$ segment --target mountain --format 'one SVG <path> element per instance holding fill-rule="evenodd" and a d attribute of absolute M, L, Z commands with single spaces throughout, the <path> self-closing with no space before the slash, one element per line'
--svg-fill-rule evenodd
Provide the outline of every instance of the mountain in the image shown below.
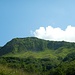
<path fill-rule="evenodd" d="M 10 41 L 4 46 L 0 49 L 0 55 L 6 54 L 11 52 L 14 53 L 21 52 L 24 51 L 22 52 L 31 51 L 39 51 L 43 50 L 43 45 L 45 49 L 46 48 L 44 44 L 46 44 L 46 42 L 47 41 L 43 40 L 33 37 L 29 37 L 27 38 L 17 38 L 13 39 Z"/>
<path fill-rule="evenodd" d="M 0 56 L 8 54 L 10 54 L 10 53 L 14 55 L 16 54 L 25 53 L 29 51 L 39 53 L 40 52 L 44 52 L 44 51 L 48 54 L 46 51 L 48 51 L 49 50 L 51 54 L 52 51 L 56 53 L 54 54 L 58 54 L 58 55 L 62 53 L 63 54 L 64 53 L 65 55 L 65 53 L 63 52 L 68 51 L 67 53 L 66 54 L 69 53 L 70 50 L 71 52 L 74 51 L 75 45 L 75 43 L 71 43 L 63 41 L 51 41 L 35 38 L 37 37 L 28 37 L 26 38 L 15 38 L 8 42 L 7 44 L 0 48 Z"/>
<path fill-rule="evenodd" d="M 41 39 L 34 37 L 28 37 L 26 38 L 15 38 L 8 42 L 2 47 L 0 47 L 0 75 L 75 75 L 75 43 L 73 43 L 62 41 L 50 41 Z"/>

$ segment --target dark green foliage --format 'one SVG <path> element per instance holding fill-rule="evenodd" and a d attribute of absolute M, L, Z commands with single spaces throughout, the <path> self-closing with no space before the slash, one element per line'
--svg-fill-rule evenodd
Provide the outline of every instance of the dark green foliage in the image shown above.
<path fill-rule="evenodd" d="M 50 75 L 75 75 L 75 61 L 70 61 L 72 62 L 63 62 L 57 67 L 50 70 Z"/>
<path fill-rule="evenodd" d="M 54 65 L 55 63 L 51 60 L 47 58 L 43 59 L 37 59 L 33 57 L 23 58 L 8 57 L 7 57 L 1 57 L 0 60 L 0 64 L 6 65 L 11 68 L 16 69 L 22 69 L 23 71 L 27 71 L 27 72 L 31 74 L 29 75 L 31 75 L 32 72 L 33 74 L 36 73 L 36 75 L 75 75 L 75 61 L 67 62 L 63 62 L 58 65 Z M 5 64 L 1 63 L 3 62 L 7 64 Z"/>
<path fill-rule="evenodd" d="M 75 60 L 75 52 L 71 52 L 73 53 L 70 53 L 65 57 L 63 61 L 71 61 Z"/>
<path fill-rule="evenodd" d="M 22 58 L 8 57 L 1 57 L 0 60 L 0 64 L 4 64 L 3 63 L 1 63 L 5 61 L 7 66 L 13 68 L 22 69 L 28 72 L 38 73 L 42 74 L 40 73 L 46 72 L 52 68 L 52 67 L 56 67 L 55 66 L 50 59 L 38 59 L 31 57 L 26 58 Z M 3 59 L 3 60 L 2 61 L 2 59 Z"/>

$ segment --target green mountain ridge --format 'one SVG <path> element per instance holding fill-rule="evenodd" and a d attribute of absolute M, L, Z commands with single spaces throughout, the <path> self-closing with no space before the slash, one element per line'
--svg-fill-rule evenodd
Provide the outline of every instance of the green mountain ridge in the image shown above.
<path fill-rule="evenodd" d="M 62 41 L 50 41 L 41 39 L 34 37 L 28 37 L 26 38 L 15 38 L 8 42 L 2 47 L 0 47 L 0 75 L 75 75 L 75 43 L 73 43 Z"/>
<path fill-rule="evenodd" d="M 54 55 L 58 56 L 62 56 L 63 57 L 69 53 L 74 52 L 75 44 L 75 43 L 73 43 L 62 41 L 51 41 L 35 38 L 37 37 L 28 37 L 26 38 L 15 38 L 10 41 L 5 45 L 2 47 L 1 46 L 0 52 L 0 56 L 7 55 L 12 56 L 10 55 L 14 56 L 12 55 L 16 56 L 20 56 L 18 57 L 23 56 L 21 57 L 25 56 L 24 57 L 29 55 L 30 57 L 30 55 L 33 56 L 33 54 L 35 58 L 35 56 L 38 57 L 36 56 L 41 57 L 45 57 L 46 54 L 46 58 L 48 55 L 49 57 L 52 56 L 56 56 Z"/>

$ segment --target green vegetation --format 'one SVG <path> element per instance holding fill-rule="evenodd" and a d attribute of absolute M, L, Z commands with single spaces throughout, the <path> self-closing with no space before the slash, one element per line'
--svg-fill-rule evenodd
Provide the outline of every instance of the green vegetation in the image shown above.
<path fill-rule="evenodd" d="M 49 41 L 40 39 L 33 37 L 28 37 L 26 38 L 17 38 L 13 39 L 7 43 L 7 44 L 2 47 L 0 47 L 0 75 L 75 75 L 75 43 L 71 43 L 62 41 L 63 42 L 57 41 L 59 42 L 55 41 Z"/>
<path fill-rule="evenodd" d="M 30 74 L 27 73 L 27 72 L 25 72 L 22 70 L 20 69 L 11 68 L 5 65 L 0 64 L 0 75 L 30 75 Z M 32 74 L 31 75 L 32 75 Z"/>

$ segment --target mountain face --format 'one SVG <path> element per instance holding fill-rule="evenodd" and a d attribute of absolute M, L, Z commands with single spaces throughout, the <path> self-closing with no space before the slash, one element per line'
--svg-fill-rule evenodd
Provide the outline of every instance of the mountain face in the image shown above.
<path fill-rule="evenodd" d="M 35 37 L 28 37 L 26 38 L 15 38 L 8 42 L 7 44 L 0 48 L 0 56 L 5 55 L 3 54 L 13 53 L 17 53 L 31 51 L 36 52 L 40 51 L 49 50 L 57 50 L 63 48 L 71 49 L 69 48 L 74 49 L 75 47 L 75 43 L 71 43 L 62 41 L 63 42 L 58 41 L 60 42 L 54 41 L 50 41 L 39 39 Z"/>
<path fill-rule="evenodd" d="M 29 37 L 25 38 L 15 38 L 10 41 L 7 43 L 2 47 L 0 47 L 0 75 L 10 75 L 8 74 L 12 75 L 10 74 L 15 75 L 31 75 L 31 74 L 34 75 L 75 75 L 75 43 L 72 43 L 61 41 L 62 42 L 58 41 L 51 41 L 39 39 L 35 37 Z M 23 73 L 23 70 L 25 72 L 27 73 L 24 73 Z M 16 71 L 14 70 L 17 69 Z M 16 73 L 18 74 L 13 74 Z M 11 71 L 10 69 L 11 67 Z M 22 73 L 18 73 L 20 72 Z"/>

